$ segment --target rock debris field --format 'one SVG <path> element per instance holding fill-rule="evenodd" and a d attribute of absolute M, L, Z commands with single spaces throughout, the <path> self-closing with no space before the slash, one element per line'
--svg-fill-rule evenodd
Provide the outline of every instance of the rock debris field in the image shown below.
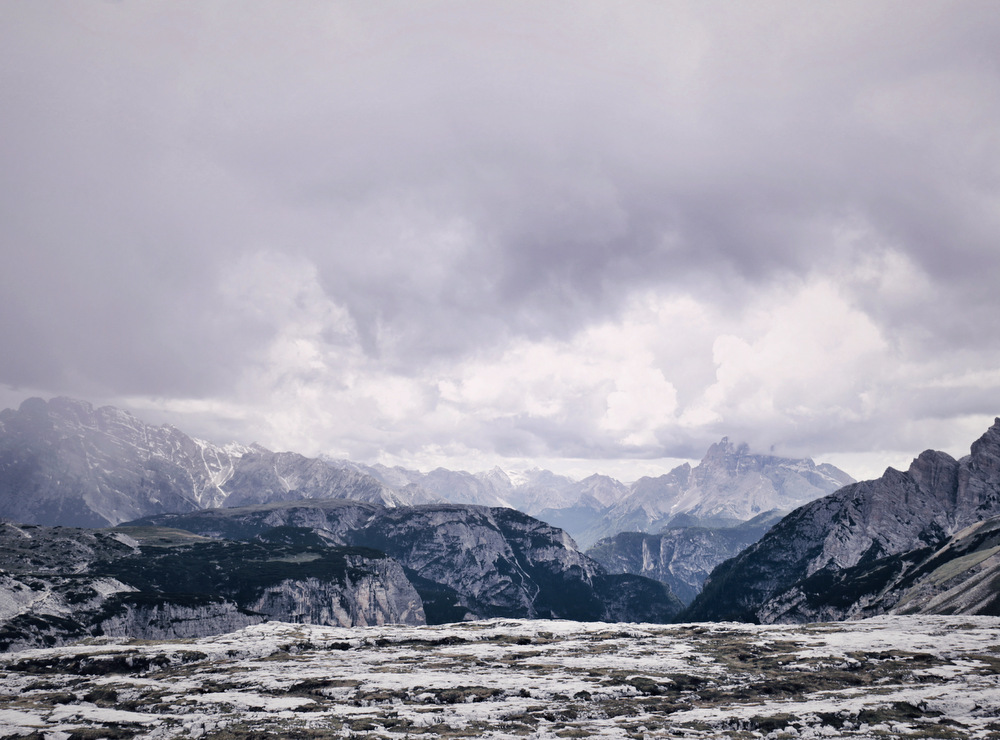
<path fill-rule="evenodd" d="M 61 740 L 84 738 L 575 738 L 1000 738 L 1000 619 L 980 617 L 885 617 L 857 622 L 795 626 L 759 626 L 730 623 L 670 625 L 587 623 L 560 621 L 499 620 L 427 627 L 337 628 L 268 622 L 212 638 L 164 641 L 97 641 L 0 655 L 0 736 Z"/>

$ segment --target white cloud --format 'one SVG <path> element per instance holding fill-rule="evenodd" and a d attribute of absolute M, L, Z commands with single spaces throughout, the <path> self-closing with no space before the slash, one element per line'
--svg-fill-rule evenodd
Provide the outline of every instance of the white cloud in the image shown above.
<path fill-rule="evenodd" d="M 867 395 L 888 380 L 892 359 L 889 344 L 871 318 L 851 305 L 837 286 L 825 280 L 817 279 L 758 299 L 737 331 L 720 335 L 712 346 L 717 378 L 696 401 L 683 411 L 682 425 L 744 428 L 756 424 L 772 433 L 798 425 L 828 423 L 832 420 L 861 421 L 871 413 L 866 401 Z"/>
<path fill-rule="evenodd" d="M 996 290 L 1000 89 L 994 62 L 998 15 L 975 3 L 910 2 L 904 14 L 889 5 L 847 1 L 832 7 L 776 0 L 748 5 L 701 3 L 460 3 L 436 0 L 386 13 L 363 3 L 237 4 L 76 4 L 70 12 L 42 1 L 0 5 L 0 97 L 15 101 L 0 125 L 0 236 L 10 252 L 0 282 L 0 345 L 0 386 L 107 401 L 144 398 L 199 422 L 193 433 L 237 433 L 272 446 L 412 462 L 510 455 L 577 460 L 698 453 L 723 434 L 821 455 L 945 445 L 1000 408 L 993 372 L 1000 364 Z"/>

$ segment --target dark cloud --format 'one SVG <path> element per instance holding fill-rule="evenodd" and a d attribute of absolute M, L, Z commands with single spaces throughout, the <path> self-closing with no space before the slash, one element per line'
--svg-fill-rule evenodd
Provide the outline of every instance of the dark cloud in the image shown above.
<path fill-rule="evenodd" d="M 927 404 L 919 384 L 995 367 L 1000 355 L 997 309 L 1000 79 L 1000 18 L 990 3 L 909 3 L 906 9 L 861 2 L 822 6 L 777 2 L 741 6 L 711 3 L 433 3 L 387 10 L 356 2 L 299 3 L 293 11 L 269 2 L 211 5 L 14 3 L 1 9 L 0 91 L 8 102 L 0 129 L 0 218 L 6 266 L 0 274 L 0 383 L 93 398 L 199 399 L 207 404 L 328 402 L 352 406 L 331 436 L 357 437 L 357 448 L 415 450 L 462 436 L 470 448 L 501 455 L 680 456 L 718 432 L 780 445 L 804 439 L 821 451 L 873 446 L 911 415 L 992 413 L 998 382 L 935 391 Z M 648 295 L 692 300 L 701 312 L 670 314 L 659 339 L 632 326 L 643 347 L 607 350 L 624 367 L 638 348 L 676 393 L 677 405 L 628 444 L 621 408 L 603 419 L 616 379 L 612 360 L 568 382 L 578 394 L 595 393 L 576 416 L 528 409 L 497 395 L 493 415 L 474 409 L 472 368 L 500 367 L 524 343 L 553 343 L 560 361 L 585 363 L 580 337 L 599 326 L 659 321 L 635 308 Z M 813 332 L 859 330 L 865 358 L 829 356 L 828 375 L 858 374 L 820 409 L 786 389 L 825 381 L 813 358 L 795 374 L 791 330 L 768 328 L 783 300 L 810 293 L 833 296 L 829 317 L 817 311 Z M 771 375 L 789 378 L 765 402 L 749 403 L 752 382 Z M 347 430 L 350 418 L 367 425 L 371 403 L 388 415 L 371 429 Z M 742 337 L 751 354 L 725 362 L 726 340 Z M 443 380 L 472 395 L 451 402 L 436 395 Z M 354 403 L 360 378 L 389 384 Z M 258 431 L 286 429 L 262 404 Z M 540 377 L 561 370 L 534 366 Z"/>

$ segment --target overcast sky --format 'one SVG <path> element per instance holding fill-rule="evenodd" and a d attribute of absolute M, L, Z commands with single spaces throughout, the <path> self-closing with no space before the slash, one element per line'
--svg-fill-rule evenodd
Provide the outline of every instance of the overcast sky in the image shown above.
<path fill-rule="evenodd" d="M 1000 8 L 997 2 L 435 2 L 62 2 L 11 0 L 0 6 L 0 402 L 15 407 L 24 397 L 66 395 L 128 408 L 148 422 L 169 422 L 198 437 L 420 468 L 547 467 L 580 475 L 601 471 L 626 479 L 665 471 L 677 459 L 697 458 L 724 434 L 755 449 L 834 462 L 857 477 L 872 477 L 930 447 L 961 455 L 1000 413 Z"/>

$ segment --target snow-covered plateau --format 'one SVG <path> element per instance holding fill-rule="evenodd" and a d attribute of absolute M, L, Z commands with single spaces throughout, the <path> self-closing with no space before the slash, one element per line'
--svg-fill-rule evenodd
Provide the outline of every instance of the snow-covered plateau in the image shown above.
<path fill-rule="evenodd" d="M 0 654 L 0 737 L 69 738 L 411 738 L 415 737 L 564 738 L 1000 738 L 1000 617 L 890 616 L 855 622 L 761 626 L 730 622 L 665 625 L 502 619 L 425 627 L 391 626 L 342 628 L 271 622 L 208 638 L 161 641 L 93 639 L 73 645 Z"/>

